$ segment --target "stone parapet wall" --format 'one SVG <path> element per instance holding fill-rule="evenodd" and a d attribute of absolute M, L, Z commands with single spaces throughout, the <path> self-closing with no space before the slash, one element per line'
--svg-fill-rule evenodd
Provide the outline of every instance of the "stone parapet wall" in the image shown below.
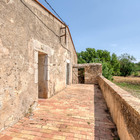
<path fill-rule="evenodd" d="M 113 119 L 118 129 L 118 133 L 120 137 L 121 140 L 140 140 L 140 100 L 134 97 L 129 93 L 120 88 L 102 76 L 99 76 L 98 78 L 98 82 L 103 93 L 105 99 L 108 106 Z"/>
<path fill-rule="evenodd" d="M 87 84 L 97 84 L 98 82 L 98 78 L 96 78 L 100 75 L 102 75 L 102 64 L 96 63 L 90 63 L 86 64 L 74 64 L 73 67 L 73 84 L 79 83 L 78 82 L 78 69 L 79 69 L 83 68 L 84 70 L 84 83 Z"/>
<path fill-rule="evenodd" d="M 72 83 L 74 84 L 78 84 L 78 69 L 77 68 L 73 68 L 72 73 Z"/>
<path fill-rule="evenodd" d="M 102 75 L 102 65 L 100 64 L 96 64 L 98 63 L 90 65 L 89 65 L 85 67 L 85 84 L 97 84 L 98 82 L 98 78 L 96 78 L 100 75 Z"/>

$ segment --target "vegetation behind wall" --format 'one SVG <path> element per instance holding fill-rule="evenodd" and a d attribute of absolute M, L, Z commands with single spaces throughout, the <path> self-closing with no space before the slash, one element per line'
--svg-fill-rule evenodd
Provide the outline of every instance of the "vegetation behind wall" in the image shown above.
<path fill-rule="evenodd" d="M 93 48 L 87 48 L 86 51 L 82 51 L 79 53 L 77 53 L 78 57 L 78 62 L 79 64 L 86 63 L 101 63 L 102 65 L 103 76 L 108 79 L 111 80 L 113 79 L 112 76 L 130 76 L 133 72 L 136 77 L 137 75 L 137 70 L 140 66 L 140 64 L 135 64 L 134 62 L 136 59 L 128 54 L 127 53 L 123 54 L 119 57 L 114 53 L 112 54 L 110 54 L 110 52 L 106 50 L 96 50 Z"/>

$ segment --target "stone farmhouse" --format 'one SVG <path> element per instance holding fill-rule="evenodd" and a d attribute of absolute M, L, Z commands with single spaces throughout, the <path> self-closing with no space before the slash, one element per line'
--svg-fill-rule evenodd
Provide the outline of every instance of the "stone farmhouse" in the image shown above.
<path fill-rule="evenodd" d="M 39 139 L 44 140 L 46 135 L 42 132 L 38 133 L 38 130 L 52 128 L 51 132 L 55 131 L 56 136 L 50 139 L 65 139 L 72 138 L 84 140 L 103 139 L 107 140 L 112 139 L 112 132 L 117 127 L 118 134 L 121 140 L 140 140 L 140 100 L 120 88 L 102 76 L 102 64 L 77 64 L 77 56 L 75 48 L 69 28 L 66 24 L 59 19 L 47 9 L 37 0 L 0 0 L 0 132 L 16 124 L 16 126 L 6 133 L 0 133 L 0 139 L 5 140 L 12 140 L 14 136 L 18 136 L 14 139 L 22 138 L 27 139 Z M 42 107 L 41 111 L 37 110 L 41 115 L 45 115 L 44 118 L 40 117 L 37 112 L 34 120 L 28 118 L 21 120 L 25 115 L 29 114 L 37 108 L 38 104 Z M 33 122 L 42 124 L 42 126 L 36 125 L 36 131 L 33 130 L 28 133 L 28 128 Z M 55 125 L 49 126 L 46 125 L 50 123 L 46 118 L 49 115 L 49 119 L 53 117 L 56 119 L 52 121 Z M 19 134 L 23 127 L 29 135 L 24 136 Z M 102 108 L 108 106 L 109 111 Z M 21 129 L 17 131 L 16 127 L 21 127 Z M 58 92 L 63 94 L 59 96 Z M 62 122 L 58 122 L 60 118 Z M 29 123 L 24 123 L 25 120 Z M 110 120 L 112 116 L 113 121 Z"/>
<path fill-rule="evenodd" d="M 72 83 L 72 68 L 73 64 L 77 64 L 77 56 L 71 35 L 68 27 L 61 21 L 51 13 L 42 5 L 38 1 L 34 0 L 1 0 L 0 3 L 0 67 L 0 121 L 0 129 L 8 126 L 12 124 L 18 120 L 25 115 L 29 108 L 35 107 L 39 98 L 49 98 L 58 92 L 62 90 L 68 85 Z"/>

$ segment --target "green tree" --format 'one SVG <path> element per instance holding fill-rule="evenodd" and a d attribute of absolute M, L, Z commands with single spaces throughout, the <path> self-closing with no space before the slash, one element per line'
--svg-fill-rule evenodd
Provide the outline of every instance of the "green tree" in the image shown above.
<path fill-rule="evenodd" d="M 127 53 L 123 54 L 118 58 L 116 54 L 114 52 L 111 56 L 110 54 L 111 53 L 106 50 L 96 50 L 93 48 L 87 48 L 86 51 L 83 51 L 79 53 L 77 53 L 78 57 L 78 63 L 102 63 L 103 72 L 103 76 L 107 78 L 108 79 L 112 79 L 112 76 L 116 75 L 127 76 L 131 75 L 133 71 L 134 72 L 137 72 L 139 70 L 140 66 L 140 62 L 136 64 L 134 64 L 134 62 L 136 59 L 128 54 Z"/>
<path fill-rule="evenodd" d="M 121 76 L 128 76 L 132 74 L 132 72 L 136 71 L 135 70 L 135 66 L 134 62 L 136 59 L 132 56 L 128 55 L 130 54 L 124 53 L 126 54 L 122 54 L 119 58 L 120 62 L 120 68 Z"/>
<path fill-rule="evenodd" d="M 113 64 L 114 62 L 115 63 L 115 60 L 114 58 L 112 61 L 112 56 L 111 58 L 110 52 L 109 52 L 106 50 L 97 50 L 97 51 L 93 48 L 87 48 L 86 51 L 83 51 L 79 53 L 77 53 L 78 58 L 78 62 L 79 64 L 84 63 L 102 63 L 103 67 L 103 76 L 110 80 L 112 79 L 112 78 L 113 71 L 115 68 L 112 67 L 111 63 L 111 59 Z M 114 65 L 114 67 L 115 67 L 115 64 Z"/>
<path fill-rule="evenodd" d="M 83 59 L 83 56 L 82 58 L 81 53 L 77 53 L 78 59 L 78 64 L 87 63 L 85 59 Z"/>
<path fill-rule="evenodd" d="M 102 69 L 103 73 L 102 73 L 104 77 L 110 80 L 114 79 L 112 77 L 113 72 L 113 68 L 110 68 L 112 67 L 108 64 L 110 63 L 104 62 L 102 64 Z"/>
<path fill-rule="evenodd" d="M 116 54 L 114 53 L 113 52 L 111 59 L 111 64 L 113 69 L 113 73 L 111 74 L 116 75 L 120 75 L 120 63 Z"/>
<path fill-rule="evenodd" d="M 140 62 L 139 62 L 135 64 L 136 70 L 137 72 L 140 71 Z"/>

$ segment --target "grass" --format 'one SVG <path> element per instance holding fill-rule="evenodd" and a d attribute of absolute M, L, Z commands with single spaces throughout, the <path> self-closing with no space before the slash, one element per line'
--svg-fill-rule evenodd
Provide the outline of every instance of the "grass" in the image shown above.
<path fill-rule="evenodd" d="M 121 83 L 127 83 L 131 84 L 138 85 L 140 86 L 140 77 L 136 77 L 132 76 L 128 77 L 119 76 L 115 76 L 114 77 L 113 76 L 114 82 Z"/>
<path fill-rule="evenodd" d="M 140 71 L 138 71 L 138 76 L 140 76 Z"/>
<path fill-rule="evenodd" d="M 140 98 L 140 77 L 124 77 L 116 76 L 115 75 L 114 80 L 113 82 L 120 87 L 129 92 L 134 96 L 138 98 Z"/>

